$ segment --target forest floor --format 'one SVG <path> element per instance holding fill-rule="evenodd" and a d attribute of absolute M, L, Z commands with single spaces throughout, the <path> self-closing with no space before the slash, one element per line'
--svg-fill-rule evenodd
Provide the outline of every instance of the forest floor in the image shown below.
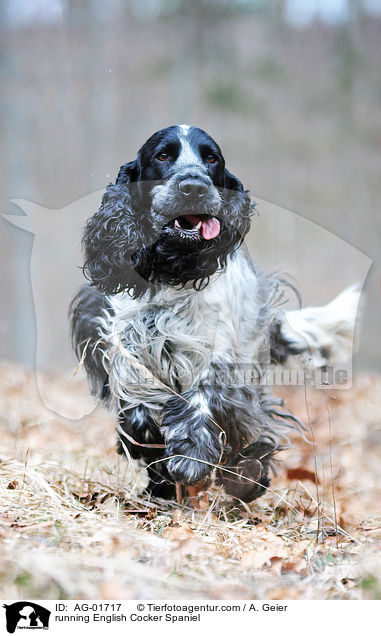
<path fill-rule="evenodd" d="M 212 485 L 200 509 L 148 497 L 142 491 L 147 479 L 143 468 L 130 465 L 116 454 L 114 426 L 110 415 L 101 407 L 79 421 L 64 419 L 47 410 L 39 399 L 33 372 L 4 361 L 0 366 L 0 433 L 1 437 L 0 474 L 1 497 L 0 510 L 0 599 L 73 599 L 78 598 L 117 599 L 381 599 L 381 377 L 360 375 L 350 391 L 287 389 L 287 406 L 305 422 L 310 443 L 295 433 L 291 448 L 281 453 L 278 472 L 265 496 L 248 505 L 229 497 Z M 73 400 L 81 400 L 87 389 L 79 382 L 73 385 Z M 61 385 L 55 377 L 45 376 L 46 386 L 56 393 Z"/>

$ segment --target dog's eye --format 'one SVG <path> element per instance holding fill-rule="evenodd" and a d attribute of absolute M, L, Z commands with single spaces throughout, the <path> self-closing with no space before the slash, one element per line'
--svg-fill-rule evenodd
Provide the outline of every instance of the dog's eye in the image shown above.
<path fill-rule="evenodd" d="M 166 161 L 168 158 L 168 154 L 163 152 L 164 153 L 160 153 L 157 157 L 158 160 L 164 162 L 162 161 Z"/>
<path fill-rule="evenodd" d="M 217 162 L 217 158 L 215 154 L 212 153 L 208 155 L 206 159 L 209 164 L 213 164 Z"/>

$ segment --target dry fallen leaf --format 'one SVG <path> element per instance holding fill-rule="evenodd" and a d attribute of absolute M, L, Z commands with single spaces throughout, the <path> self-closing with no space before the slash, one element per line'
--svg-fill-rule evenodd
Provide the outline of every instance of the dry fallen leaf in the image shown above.
<path fill-rule="evenodd" d="M 294 560 L 286 559 L 288 560 L 283 560 L 281 567 L 281 573 L 293 571 L 291 572 L 302 573 L 305 569 L 306 571 L 306 562 L 304 558 L 301 557 Z"/>
<path fill-rule="evenodd" d="M 173 541 L 182 541 L 186 540 L 195 535 L 191 528 L 184 526 L 179 527 L 170 527 L 165 530 L 163 534 L 164 537 Z"/>
<path fill-rule="evenodd" d="M 249 533 L 242 534 L 239 538 L 240 543 L 244 546 L 250 547 L 254 547 L 258 544 L 262 544 L 263 543 L 267 546 L 273 545 L 274 546 L 283 546 L 284 544 L 283 540 L 273 532 L 269 530 L 263 526 L 256 526 L 251 529 Z"/>
<path fill-rule="evenodd" d="M 186 556 L 200 556 L 202 552 L 206 550 L 209 551 L 211 550 L 211 546 L 205 543 L 198 538 L 193 537 L 188 539 L 180 541 L 176 548 L 174 550 L 177 556 L 182 558 Z"/>
<path fill-rule="evenodd" d="M 241 559 L 241 566 L 246 569 L 260 569 L 267 563 L 271 564 L 271 559 L 279 559 L 287 556 L 287 552 L 284 548 L 274 551 L 274 548 L 268 547 L 270 548 L 258 549 L 256 550 L 254 549 L 244 553 Z"/>
<path fill-rule="evenodd" d="M 250 549 L 243 553 L 240 563 L 243 568 L 250 569 L 260 569 L 267 563 L 270 565 L 273 561 L 274 569 L 278 568 L 280 574 L 281 562 L 277 561 L 289 556 L 284 542 L 281 537 L 270 531 L 266 528 L 262 526 L 256 526 L 248 533 L 242 536 L 240 540 L 242 547 L 250 547 Z"/>
<path fill-rule="evenodd" d="M 287 480 L 296 480 L 300 481 L 307 480 L 320 484 L 319 476 L 313 472 L 306 469 L 302 467 L 295 468 L 289 468 L 287 471 Z"/>

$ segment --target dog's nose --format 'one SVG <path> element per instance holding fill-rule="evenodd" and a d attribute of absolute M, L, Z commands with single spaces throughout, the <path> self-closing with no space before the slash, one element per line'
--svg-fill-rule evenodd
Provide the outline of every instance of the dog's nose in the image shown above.
<path fill-rule="evenodd" d="M 204 182 L 199 179 L 191 178 L 187 178 L 182 180 L 179 184 L 179 190 L 183 196 L 188 197 L 191 199 L 196 199 L 201 197 L 205 195 L 208 191 L 208 186 Z"/>

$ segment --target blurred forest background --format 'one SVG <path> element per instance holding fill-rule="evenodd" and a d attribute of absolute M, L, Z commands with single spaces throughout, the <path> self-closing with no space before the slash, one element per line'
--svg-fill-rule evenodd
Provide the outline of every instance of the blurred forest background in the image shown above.
<path fill-rule="evenodd" d="M 1 0 L 0 53 L 1 88 L 0 211 L 4 214 L 22 214 L 10 201 L 21 198 L 52 210 L 64 208 L 76 200 L 101 189 L 116 176 L 120 164 L 135 158 L 137 149 L 157 129 L 175 123 L 189 123 L 207 130 L 221 145 L 230 170 L 240 177 L 255 197 L 283 207 L 259 206 L 260 218 L 254 221 L 252 248 L 257 262 L 287 270 L 293 257 L 292 273 L 308 302 L 326 302 L 345 285 L 366 274 L 365 260 L 357 268 L 356 250 L 336 250 L 329 238 L 333 233 L 374 261 L 366 282 L 367 298 L 357 364 L 360 368 L 381 369 L 378 341 L 380 306 L 381 94 L 381 0 Z M 0 356 L 34 366 L 37 333 L 30 264 L 34 237 L 1 218 Z M 49 309 L 49 320 L 44 322 L 37 336 L 52 343 L 42 364 L 56 370 L 68 361 L 70 347 L 66 330 L 60 326 L 54 311 L 63 312 L 59 299 L 71 298 L 81 281 L 80 262 L 71 263 L 68 241 L 79 245 L 80 233 L 71 214 L 47 225 L 44 213 L 38 220 L 43 267 L 38 269 L 39 298 Z M 329 232 L 315 238 L 306 218 Z M 302 230 L 295 226 L 288 209 L 302 216 Z M 281 247 L 279 254 L 270 254 L 276 244 Z"/>

